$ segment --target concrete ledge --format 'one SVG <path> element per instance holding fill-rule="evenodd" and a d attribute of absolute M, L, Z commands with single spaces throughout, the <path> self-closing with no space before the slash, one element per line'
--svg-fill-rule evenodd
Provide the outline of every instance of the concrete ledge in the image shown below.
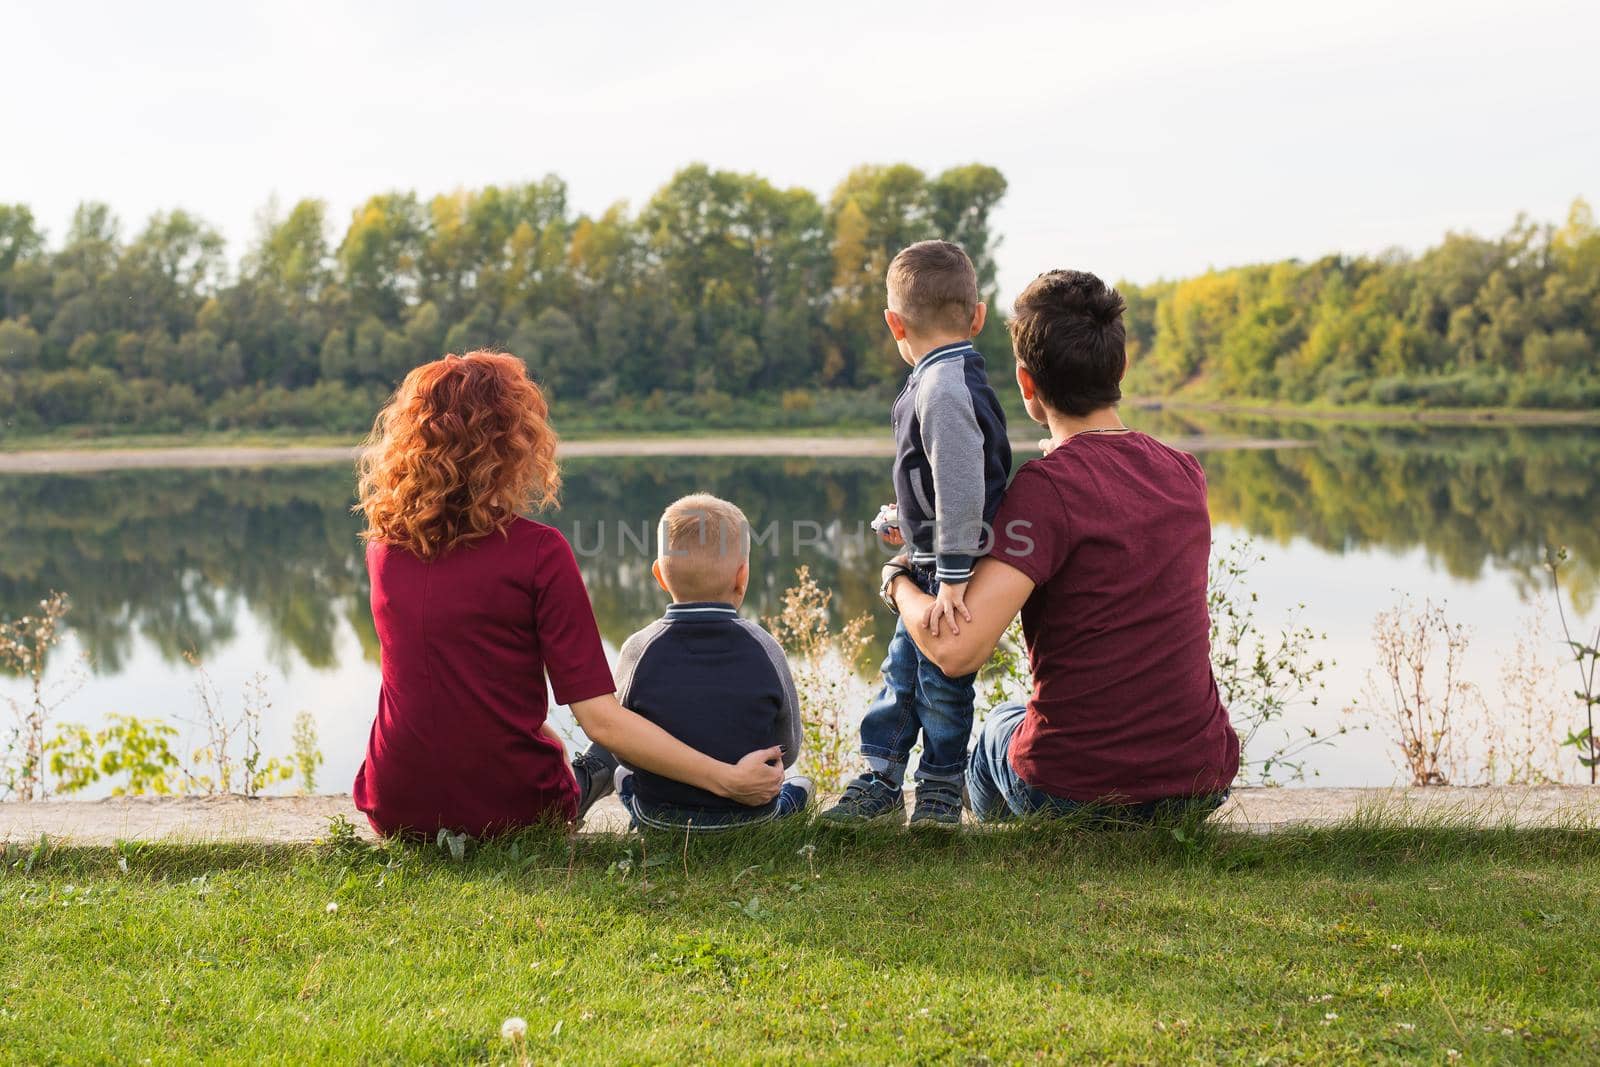
<path fill-rule="evenodd" d="M 325 835 L 329 819 L 342 814 L 370 838 L 369 828 L 347 794 L 303 797 L 147 797 L 84 801 L 0 804 L 0 841 L 18 844 L 34 843 L 42 833 L 59 843 L 83 846 L 106 846 L 121 841 L 184 843 L 246 842 L 283 844 L 312 843 Z M 1600 828 L 1600 788 L 1585 786 L 1498 787 L 1407 789 L 1310 788 L 1240 789 L 1214 819 L 1232 828 L 1265 831 L 1295 826 L 1329 825 L 1364 817 L 1381 817 L 1388 821 L 1466 821 L 1482 826 Z M 627 823 L 614 797 L 596 806 L 585 827 L 589 831 L 620 831 Z"/>

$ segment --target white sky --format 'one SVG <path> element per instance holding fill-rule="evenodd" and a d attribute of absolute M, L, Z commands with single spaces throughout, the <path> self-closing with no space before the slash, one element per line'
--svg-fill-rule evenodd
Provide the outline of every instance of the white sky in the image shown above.
<path fill-rule="evenodd" d="M 26 202 L 57 241 L 79 199 L 110 201 L 131 233 L 156 208 L 187 207 L 223 230 L 237 258 L 266 199 L 326 198 L 339 227 L 366 194 L 397 187 L 433 192 L 560 173 L 578 210 L 598 211 L 617 198 L 639 204 L 680 165 L 699 160 L 827 193 L 854 163 L 908 161 L 931 171 L 974 160 L 999 166 L 1012 188 L 998 215 L 1002 288 L 1010 293 L 1040 269 L 1067 265 L 1142 281 L 1250 261 L 1433 244 L 1448 228 L 1498 234 L 1520 211 L 1557 221 L 1577 194 L 1600 200 L 1600 4 L 1540 2 L 1142 3 L 663 4 L 417 3 L 103 4 L 60 1 L 6 4 L 0 46 L 0 201 Z"/>

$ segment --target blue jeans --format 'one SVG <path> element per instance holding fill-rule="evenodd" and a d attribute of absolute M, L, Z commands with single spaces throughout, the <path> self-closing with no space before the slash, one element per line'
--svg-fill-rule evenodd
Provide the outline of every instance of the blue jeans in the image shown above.
<path fill-rule="evenodd" d="M 709 833 L 768 822 L 804 811 L 810 800 L 812 789 L 809 779 L 797 778 L 785 782 L 776 800 L 768 806 L 754 808 L 705 810 L 645 804 L 635 794 L 632 774 L 625 771 L 617 775 L 617 793 L 619 801 L 630 816 L 632 828 L 666 830 L 678 832 Z"/>
<path fill-rule="evenodd" d="M 923 747 L 915 778 L 919 782 L 940 782 L 959 786 L 967 763 L 967 748 L 972 728 L 976 673 L 950 679 L 917 648 L 907 632 L 904 620 L 898 622 L 881 669 L 884 683 L 861 722 L 861 752 L 873 770 L 899 784 L 903 781 L 910 754 L 920 732 Z M 931 594 L 937 590 L 937 581 L 920 573 L 915 576 L 918 586 Z"/>
<path fill-rule="evenodd" d="M 1008 758 L 1011 742 L 1026 713 L 1025 705 L 1015 701 L 997 706 L 985 720 L 967 768 L 966 779 L 969 805 L 976 818 L 987 823 L 1013 817 L 1036 815 L 1055 816 L 1091 814 L 1106 825 L 1146 822 L 1187 815 L 1205 817 L 1226 801 L 1229 791 L 1202 797 L 1173 797 L 1133 805 L 1089 804 L 1049 794 L 1026 783 L 1013 771 Z"/>

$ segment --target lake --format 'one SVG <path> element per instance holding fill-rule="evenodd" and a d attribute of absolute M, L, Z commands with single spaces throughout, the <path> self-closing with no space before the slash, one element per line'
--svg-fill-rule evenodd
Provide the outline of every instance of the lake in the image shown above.
<path fill-rule="evenodd" d="M 52 588 L 71 594 L 70 635 L 50 660 L 52 682 L 77 683 L 56 719 L 94 724 L 109 712 L 167 718 L 183 727 L 185 748 L 194 747 L 199 705 L 189 655 L 201 661 L 231 712 L 253 674 L 262 673 L 269 702 L 263 749 L 287 753 L 291 719 L 304 708 L 314 715 L 326 761 L 319 788 L 346 789 L 360 758 L 376 700 L 379 664 L 347 465 L 243 470 L 151 470 L 0 477 L 0 616 L 20 615 Z M 1568 547 L 1568 610 L 1593 626 L 1600 550 L 1596 527 L 1600 429 L 1564 427 L 1287 426 L 1199 423 L 1163 412 L 1131 412 L 1130 423 L 1163 437 L 1213 432 L 1293 439 L 1293 447 L 1203 449 L 1218 547 L 1249 536 L 1264 559 L 1247 576 L 1259 619 L 1270 630 L 1303 603 L 1298 619 L 1323 634 L 1316 653 L 1333 661 L 1319 706 L 1297 706 L 1290 719 L 1325 730 L 1359 720 L 1341 710 L 1360 694 L 1373 661 L 1372 620 L 1403 593 L 1444 603 L 1451 619 L 1471 628 L 1466 680 L 1479 686 L 1490 709 L 1507 706 L 1500 673 L 1517 656 L 1564 672 L 1543 554 L 1548 544 Z M 561 509 L 548 518 L 574 543 L 609 649 L 659 614 L 664 600 L 649 574 L 653 525 L 663 505 L 684 492 L 705 489 L 736 501 L 768 537 L 756 550 L 747 616 L 770 615 L 801 564 L 834 591 L 840 616 L 871 613 L 880 647 L 891 626 L 875 594 L 881 551 L 864 527 L 891 492 L 886 459 L 669 458 L 571 459 Z M 1306 769 L 1316 785 L 1386 785 L 1398 780 L 1389 739 L 1376 727 L 1312 752 Z M 1572 682 L 1563 675 L 1547 694 L 1569 726 L 1578 723 L 1576 702 L 1558 703 Z M 20 681 L 0 678 L 0 695 L 21 696 Z M 1578 765 L 1567 748 L 1561 766 L 1575 780 Z"/>

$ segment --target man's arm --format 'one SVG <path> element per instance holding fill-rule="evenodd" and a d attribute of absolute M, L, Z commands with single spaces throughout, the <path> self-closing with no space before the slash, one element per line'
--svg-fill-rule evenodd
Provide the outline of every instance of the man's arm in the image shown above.
<path fill-rule="evenodd" d="M 978 560 L 964 598 L 974 619 L 962 628 L 953 622 L 941 628 L 936 617 L 929 625 L 928 609 L 935 601 L 904 576 L 894 581 L 891 591 L 901 615 L 906 621 L 907 632 L 919 649 L 949 677 L 958 677 L 978 671 L 992 654 L 1006 628 L 1021 609 L 1035 588 L 1033 580 L 1014 567 L 993 557 Z"/>

